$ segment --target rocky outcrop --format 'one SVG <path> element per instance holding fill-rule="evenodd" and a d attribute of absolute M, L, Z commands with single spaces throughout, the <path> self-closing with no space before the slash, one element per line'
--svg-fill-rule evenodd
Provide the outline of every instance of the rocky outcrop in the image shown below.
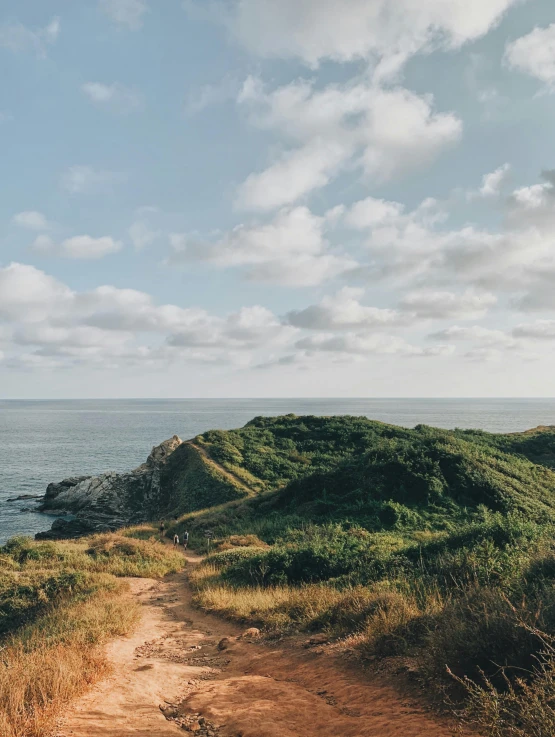
<path fill-rule="evenodd" d="M 49 540 L 77 538 L 88 535 L 97 533 L 113 531 L 125 525 L 127 520 L 122 519 L 118 519 L 108 515 L 91 515 L 86 517 L 77 517 L 69 519 L 61 518 L 55 520 L 52 525 L 51 529 L 43 532 L 37 533 L 34 539 L 41 540 Z"/>
<path fill-rule="evenodd" d="M 73 519 L 57 519 L 47 533 L 39 533 L 40 539 L 53 539 L 63 537 L 76 537 L 85 534 L 116 529 L 126 524 L 142 522 L 155 517 L 168 506 L 168 488 L 161 480 L 164 468 L 171 455 L 184 442 L 175 434 L 172 438 L 153 448 L 145 463 L 129 473 L 108 472 L 97 476 L 82 476 L 68 478 L 58 483 L 49 484 L 44 498 L 39 507 L 40 511 L 48 513 L 72 513 Z"/>

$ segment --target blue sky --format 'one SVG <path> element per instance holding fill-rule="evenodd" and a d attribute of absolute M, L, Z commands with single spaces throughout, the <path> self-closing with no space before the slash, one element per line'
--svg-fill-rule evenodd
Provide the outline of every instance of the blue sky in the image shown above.
<path fill-rule="evenodd" d="M 235 396 L 554 396 L 552 368 L 555 343 L 555 143 L 555 9 L 549 0 L 382 0 L 104 0 L 76 3 L 65 0 L 6 0 L 0 12 L 0 162 L 4 186 L 0 206 L 0 380 L 4 397 Z"/>

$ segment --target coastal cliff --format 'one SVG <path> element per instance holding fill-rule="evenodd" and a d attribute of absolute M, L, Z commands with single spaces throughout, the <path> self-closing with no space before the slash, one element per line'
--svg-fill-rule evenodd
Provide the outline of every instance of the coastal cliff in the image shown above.
<path fill-rule="evenodd" d="M 270 418 L 256 417 L 239 430 L 212 430 L 184 442 L 177 435 L 153 448 L 146 462 L 131 472 L 72 477 L 49 485 L 39 510 L 68 516 L 55 521 L 50 531 L 39 534 L 39 538 L 73 537 L 163 518 L 169 519 L 231 501 L 284 489 L 288 491 L 274 501 L 291 497 L 296 514 L 307 505 L 315 512 L 311 505 L 330 511 L 336 502 L 343 508 L 347 503 L 344 491 L 351 482 L 353 496 L 363 488 L 368 487 L 351 512 L 378 518 L 413 518 L 416 506 L 427 500 L 426 512 L 448 499 L 467 510 L 486 503 L 493 512 L 504 511 L 508 505 L 528 515 L 533 497 L 535 512 L 551 518 L 555 505 L 555 429 L 538 427 L 525 433 L 493 434 L 479 431 L 445 430 L 419 426 L 411 430 L 359 417 L 298 417 L 290 415 Z M 355 467 L 365 457 L 369 467 Z"/>
<path fill-rule="evenodd" d="M 249 490 L 208 458 L 190 441 L 185 442 L 175 435 L 153 448 L 145 463 L 126 473 L 107 472 L 100 475 L 71 477 L 48 485 L 45 495 L 39 506 L 40 512 L 69 515 L 55 520 L 50 530 L 36 534 L 36 539 L 53 539 L 77 537 L 95 532 L 112 531 L 128 524 L 134 524 L 162 517 L 173 516 L 205 507 L 207 498 L 216 504 L 248 495 Z"/>

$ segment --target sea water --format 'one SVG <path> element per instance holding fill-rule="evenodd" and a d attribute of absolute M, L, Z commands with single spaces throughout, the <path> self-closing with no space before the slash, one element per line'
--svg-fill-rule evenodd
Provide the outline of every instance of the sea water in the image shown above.
<path fill-rule="evenodd" d="M 516 432 L 540 425 L 555 424 L 555 399 L 275 399 L 143 400 L 82 400 L 44 401 L 0 400 L 0 544 L 13 535 L 32 535 L 50 527 L 53 518 L 31 511 L 22 511 L 34 507 L 33 500 L 5 501 L 11 497 L 43 494 L 48 483 L 74 475 L 94 475 L 108 470 L 121 471 L 130 470 L 144 461 L 153 446 L 176 434 L 185 440 L 209 429 L 228 429 L 240 427 L 257 415 L 272 416 L 289 413 L 319 415 L 359 415 L 407 427 L 421 423 L 444 428 L 478 428 L 494 432 Z"/>

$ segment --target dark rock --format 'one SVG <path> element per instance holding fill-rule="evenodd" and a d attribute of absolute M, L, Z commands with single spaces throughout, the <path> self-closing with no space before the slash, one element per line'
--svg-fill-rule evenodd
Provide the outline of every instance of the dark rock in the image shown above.
<path fill-rule="evenodd" d="M 24 494 L 6 499 L 6 502 L 13 502 L 23 500 L 39 499 L 42 500 L 44 499 L 44 495 L 39 495 Z"/>
<path fill-rule="evenodd" d="M 47 487 L 46 493 L 43 498 L 42 508 L 41 511 L 45 511 L 56 506 L 55 500 L 62 494 L 75 487 L 81 483 L 91 478 L 90 476 L 80 476 L 78 477 L 69 477 L 57 483 L 50 483 Z"/>
<path fill-rule="evenodd" d="M 39 507 L 39 511 L 55 514 L 69 513 L 75 516 L 70 520 L 55 520 L 51 530 L 37 535 L 35 539 L 54 539 L 73 538 L 98 532 L 111 531 L 128 524 L 140 523 L 157 516 L 159 509 L 164 507 L 164 491 L 161 484 L 161 470 L 174 450 L 183 443 L 175 434 L 172 438 L 153 448 L 145 463 L 129 473 L 108 472 L 97 476 L 82 476 L 72 477 L 48 485 L 45 497 Z"/>
<path fill-rule="evenodd" d="M 78 517 L 71 519 L 56 519 L 53 523 L 51 529 L 43 532 L 37 533 L 34 539 L 43 540 L 71 539 L 103 532 L 111 532 L 125 525 L 127 521 L 120 519 L 116 519 L 106 516 L 89 517 Z"/>

